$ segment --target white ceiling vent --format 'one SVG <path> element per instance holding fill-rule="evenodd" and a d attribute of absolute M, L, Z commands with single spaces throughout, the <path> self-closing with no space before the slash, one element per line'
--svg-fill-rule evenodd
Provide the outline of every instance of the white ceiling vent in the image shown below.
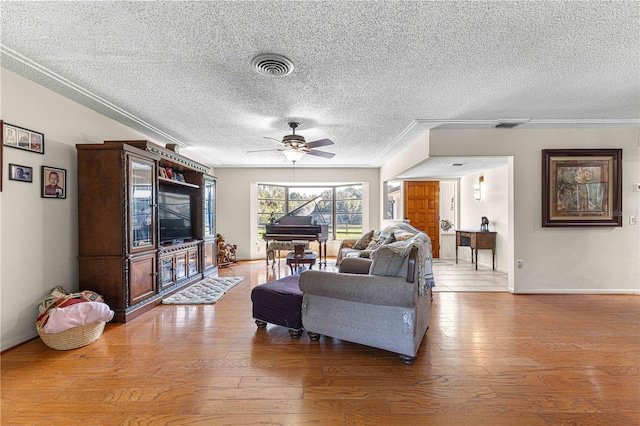
<path fill-rule="evenodd" d="M 498 128 L 513 128 L 522 124 L 524 124 L 530 121 L 531 120 L 525 119 L 504 119 L 502 120 L 498 120 L 498 123 L 493 127 Z"/>
<path fill-rule="evenodd" d="M 293 63 L 287 58 L 283 56 L 275 54 L 262 54 L 253 58 L 251 62 L 255 71 L 262 75 L 273 77 L 281 77 L 290 74 L 294 68 Z"/>

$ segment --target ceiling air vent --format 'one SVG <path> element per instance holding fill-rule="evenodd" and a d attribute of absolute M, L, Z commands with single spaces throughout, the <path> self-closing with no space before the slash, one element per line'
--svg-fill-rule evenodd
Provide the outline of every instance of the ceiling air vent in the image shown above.
<path fill-rule="evenodd" d="M 513 128 L 520 125 L 528 122 L 530 120 L 499 120 L 497 125 L 496 123 L 495 128 Z"/>
<path fill-rule="evenodd" d="M 262 54 L 253 58 L 251 62 L 254 70 L 260 74 L 271 77 L 281 77 L 290 74 L 294 68 L 293 64 L 290 60 L 283 56 L 275 54 Z"/>

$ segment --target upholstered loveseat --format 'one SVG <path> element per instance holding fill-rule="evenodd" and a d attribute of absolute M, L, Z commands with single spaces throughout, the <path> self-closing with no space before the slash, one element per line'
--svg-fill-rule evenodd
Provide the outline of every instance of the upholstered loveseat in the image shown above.
<path fill-rule="evenodd" d="M 379 241 L 380 231 L 376 231 L 372 230 L 359 238 L 347 239 L 343 239 L 340 244 L 336 258 L 336 266 L 340 266 L 343 259 L 350 257 L 363 257 L 368 258 L 374 249 L 373 245 Z M 377 239 L 373 240 L 374 232 L 376 235 Z M 371 244 L 372 248 L 368 249 Z"/>
<path fill-rule="evenodd" d="M 382 245 L 391 243 L 403 238 L 406 239 L 408 234 L 413 234 L 419 231 L 414 228 L 410 225 L 405 223 L 397 223 L 399 224 L 389 226 L 381 230 L 372 230 L 366 233 L 359 238 L 346 239 L 342 240 L 338 250 L 336 261 L 336 265 L 339 267 L 343 259 L 351 257 L 358 257 L 369 258 L 376 249 Z"/>
<path fill-rule="evenodd" d="M 405 364 L 411 364 L 415 361 L 419 347 L 429 325 L 431 298 L 431 289 L 434 284 L 431 267 L 431 242 L 427 235 L 405 224 L 402 229 L 411 233 L 410 238 L 381 245 L 372 252 L 370 258 L 348 257 L 342 260 L 339 272 L 315 271 L 311 270 L 303 272 L 299 278 L 299 288 L 303 292 L 302 323 L 312 340 L 317 340 L 321 334 L 398 353 Z"/>

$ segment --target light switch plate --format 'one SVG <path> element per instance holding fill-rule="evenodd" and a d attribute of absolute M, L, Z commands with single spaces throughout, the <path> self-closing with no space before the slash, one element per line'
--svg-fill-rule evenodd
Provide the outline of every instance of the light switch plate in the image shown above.
<path fill-rule="evenodd" d="M 640 183 L 634 183 L 633 186 L 633 191 L 636 192 L 640 192 Z"/>
<path fill-rule="evenodd" d="M 636 225 L 637 223 L 637 217 L 634 215 L 630 215 L 629 218 L 629 224 L 632 225 Z"/>

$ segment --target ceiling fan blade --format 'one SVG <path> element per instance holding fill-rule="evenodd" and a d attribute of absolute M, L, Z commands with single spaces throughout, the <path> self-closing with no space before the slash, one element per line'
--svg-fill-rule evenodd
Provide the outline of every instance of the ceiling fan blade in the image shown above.
<path fill-rule="evenodd" d="M 275 151 L 279 151 L 281 152 L 285 150 L 286 149 L 264 149 L 260 150 L 250 150 L 245 152 L 247 153 L 264 152 Z"/>
<path fill-rule="evenodd" d="M 325 158 L 333 158 L 335 155 L 335 153 L 326 152 L 324 151 L 314 150 L 311 150 L 307 151 L 307 154 Z"/>
<path fill-rule="evenodd" d="M 280 144 L 285 145 L 282 141 L 274 138 L 268 137 L 264 137 L 262 138 L 272 140 Z"/>
<path fill-rule="evenodd" d="M 322 140 L 318 140 L 306 143 L 306 147 L 309 148 L 313 148 L 331 145 L 335 144 L 334 143 L 334 142 L 328 139 L 320 139 Z"/>

